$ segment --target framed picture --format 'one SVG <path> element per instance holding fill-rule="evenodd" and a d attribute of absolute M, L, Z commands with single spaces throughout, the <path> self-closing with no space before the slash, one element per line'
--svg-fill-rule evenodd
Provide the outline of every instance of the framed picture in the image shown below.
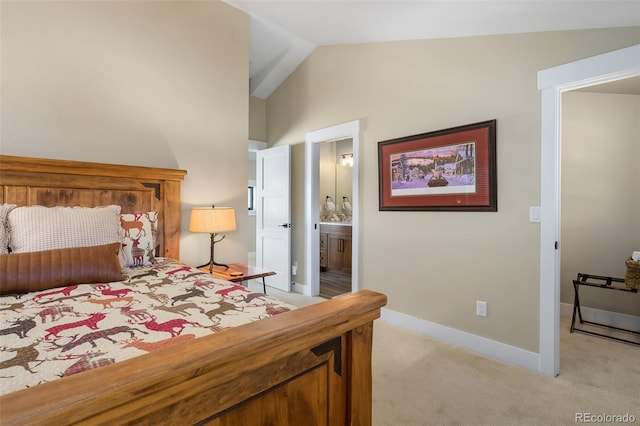
<path fill-rule="evenodd" d="M 379 178 L 379 210 L 440 211 L 497 211 L 496 129 L 496 119 L 452 128 L 384 141 L 378 142 Z"/>

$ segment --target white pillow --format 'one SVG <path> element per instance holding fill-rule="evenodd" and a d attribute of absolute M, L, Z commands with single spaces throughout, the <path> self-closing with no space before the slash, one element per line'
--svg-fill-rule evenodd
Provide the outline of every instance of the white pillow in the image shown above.
<path fill-rule="evenodd" d="M 8 253 L 9 235 L 10 235 L 8 230 L 7 217 L 10 211 L 14 209 L 17 206 L 14 204 L 1 204 L 0 207 L 0 255 L 6 254 Z"/>
<path fill-rule="evenodd" d="M 119 216 L 121 208 L 115 204 L 110 206 L 90 208 L 84 207 L 47 207 L 39 206 L 17 207 L 8 214 L 8 226 L 10 234 L 9 246 L 14 253 L 41 251 L 57 249 L 103 245 L 121 241 Z"/>

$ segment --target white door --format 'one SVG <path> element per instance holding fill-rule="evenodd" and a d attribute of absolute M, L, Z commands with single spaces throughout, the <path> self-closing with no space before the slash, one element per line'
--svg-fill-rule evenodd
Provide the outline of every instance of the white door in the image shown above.
<path fill-rule="evenodd" d="M 290 144 L 277 147 L 256 151 L 256 188 L 257 192 L 256 221 L 256 266 L 260 268 L 275 271 L 276 275 L 266 277 L 266 284 L 277 289 L 290 292 L 291 239 L 290 160 Z"/>

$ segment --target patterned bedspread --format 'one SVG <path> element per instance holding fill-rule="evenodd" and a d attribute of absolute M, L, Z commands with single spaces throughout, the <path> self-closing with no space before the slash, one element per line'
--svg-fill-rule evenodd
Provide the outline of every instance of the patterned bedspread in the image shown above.
<path fill-rule="evenodd" d="M 225 328 L 236 326 L 294 309 L 291 305 L 260 293 L 251 292 L 243 286 L 215 278 L 194 268 L 169 259 L 159 259 L 159 264 L 131 270 L 125 281 L 102 284 L 88 284 L 74 285 L 21 295 L 1 296 L 0 304 L 0 394 L 7 393 L 130 358 L 209 334 Z"/>

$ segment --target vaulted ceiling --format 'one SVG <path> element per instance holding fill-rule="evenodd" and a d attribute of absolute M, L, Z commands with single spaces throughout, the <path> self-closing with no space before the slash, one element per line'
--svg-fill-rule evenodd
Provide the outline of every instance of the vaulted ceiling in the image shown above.
<path fill-rule="evenodd" d="M 462 1 L 400 0 L 289 0 L 285 1 L 267 0 L 224 0 L 229 4 L 246 12 L 250 17 L 250 89 L 253 96 L 266 99 L 307 56 L 318 46 L 417 39 L 446 38 L 498 34 L 617 27 L 640 26 L 640 0 L 623 1 L 571 0 L 542 1 L 538 0 L 485 1 L 481 0 Z"/>

